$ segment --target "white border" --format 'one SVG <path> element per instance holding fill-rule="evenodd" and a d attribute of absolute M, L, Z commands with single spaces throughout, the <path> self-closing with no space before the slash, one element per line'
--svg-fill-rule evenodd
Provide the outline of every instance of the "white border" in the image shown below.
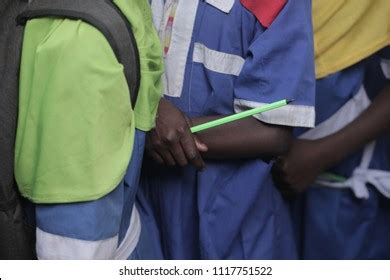
<path fill-rule="evenodd" d="M 194 62 L 201 63 L 205 66 L 206 69 L 219 73 L 237 76 L 239 75 L 241 71 L 245 61 L 242 57 L 235 55 L 217 51 L 208 48 L 204 45 L 200 43 L 195 43 L 194 47 L 193 60 Z"/>
<path fill-rule="evenodd" d="M 134 205 L 133 209 L 129 227 L 125 237 L 124 239 L 117 250 L 116 250 L 114 259 L 117 260 L 124 260 L 128 259 L 128 258 L 135 249 L 138 243 L 140 237 L 141 231 L 141 220 L 137 209 Z"/>
<path fill-rule="evenodd" d="M 259 114 L 253 116 L 263 122 L 271 124 L 288 126 L 297 127 L 314 127 L 315 123 L 315 109 L 313 106 L 297 105 L 287 105 L 274 110 Z M 241 99 L 234 99 L 234 106 L 236 113 L 241 112 L 246 110 L 263 106 L 268 104 L 266 103 L 254 102 Z"/>
<path fill-rule="evenodd" d="M 165 58 L 165 71 L 164 80 L 165 88 L 164 95 L 175 97 L 180 97 L 182 93 L 187 59 L 190 48 L 192 37 L 199 1 L 179 1 L 176 12 L 175 19 L 173 23 L 171 39 L 169 50 Z M 159 32 L 161 41 L 164 42 L 165 32 L 165 27 L 169 17 L 169 13 L 165 10 L 164 20 L 160 26 Z M 169 3 L 169 0 L 166 4 L 166 7 Z"/>
<path fill-rule="evenodd" d="M 36 235 L 37 239 L 36 244 L 37 257 L 42 260 L 104 260 L 108 259 L 125 260 L 129 257 L 136 247 L 140 238 L 141 230 L 141 220 L 137 209 L 134 205 L 129 227 L 124 239 L 118 249 L 118 235 L 107 239 L 95 241 L 89 241 L 66 237 L 49 233 L 44 231 L 39 228 L 36 229 Z"/>
<path fill-rule="evenodd" d="M 98 259 L 96 260 L 112 259 L 116 250 L 118 241 L 118 235 L 108 239 L 96 241 L 89 241 L 70 238 L 49 233 L 37 228 L 36 233 L 37 242 L 36 243 L 36 250 L 38 259 L 45 260 L 79 260 Z"/>
<path fill-rule="evenodd" d="M 225 13 L 229 13 L 231 10 L 234 4 L 235 0 L 206 0 L 206 4 L 207 3 L 211 5 Z"/>
<path fill-rule="evenodd" d="M 314 128 L 306 132 L 298 138 L 313 140 L 322 138 L 332 134 L 338 131 L 344 127 L 355 119 L 370 105 L 370 101 L 365 90 L 363 85 L 356 94 L 347 102 L 335 113 L 330 117 L 326 120 L 319 124 Z"/>
<path fill-rule="evenodd" d="M 382 59 L 381 62 L 381 67 L 384 74 L 387 79 L 390 79 L 390 59 Z"/>

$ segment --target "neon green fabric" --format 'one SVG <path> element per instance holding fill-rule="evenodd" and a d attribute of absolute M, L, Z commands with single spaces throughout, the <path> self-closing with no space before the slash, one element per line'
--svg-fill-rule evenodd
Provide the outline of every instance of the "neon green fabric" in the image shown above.
<path fill-rule="evenodd" d="M 156 111 L 162 90 L 161 79 L 163 68 L 161 49 L 158 37 L 154 30 L 147 0 L 132 1 L 124 0 L 114 1 L 131 22 L 140 53 L 141 69 L 141 80 L 139 96 L 134 112 L 131 108 L 129 91 L 123 71 L 123 66 L 119 64 L 107 40 L 98 30 L 84 22 L 66 19 L 36 19 L 28 22 L 25 31 L 21 63 L 19 113 L 15 155 L 15 171 L 16 179 L 22 195 L 37 203 L 65 203 L 95 200 L 112 191 L 122 180 L 130 160 L 134 139 L 135 127 L 147 131 L 153 127 Z"/>
<path fill-rule="evenodd" d="M 156 78 L 156 74 L 161 75 L 163 69 L 162 60 L 162 48 L 157 34 L 154 28 L 150 7 L 148 1 L 114 0 L 114 2 L 123 12 L 126 15 L 132 26 L 132 29 L 135 34 L 141 58 L 141 74 L 142 78 L 140 86 L 140 91 L 135 108 L 136 127 L 141 130 L 148 131 L 154 127 L 154 122 L 160 96 L 162 92 L 162 80 Z M 139 24 L 143 21 L 148 24 Z M 144 109 L 148 107 L 148 111 Z"/>

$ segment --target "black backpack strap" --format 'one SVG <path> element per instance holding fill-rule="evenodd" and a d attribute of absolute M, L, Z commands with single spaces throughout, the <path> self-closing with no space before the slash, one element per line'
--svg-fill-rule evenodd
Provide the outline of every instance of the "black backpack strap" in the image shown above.
<path fill-rule="evenodd" d="M 96 28 L 105 36 L 112 48 L 118 60 L 124 67 L 124 71 L 129 89 L 133 108 L 135 105 L 138 94 L 140 81 L 140 66 L 139 55 L 136 41 L 129 22 L 123 14 L 111 0 L 35 0 L 30 3 L 25 11 L 18 16 L 17 20 L 18 24 L 24 25 L 28 20 L 36 18 L 50 17 L 67 18 L 71 19 L 82 20 L 90 24 Z"/>
<path fill-rule="evenodd" d="M 14 178 L 14 151 L 16 127 L 17 126 L 19 71 L 20 57 L 23 34 L 23 27 L 15 25 L 15 18 L 27 5 L 27 0 L 0 0 L 0 259 L 35 259 L 35 229 L 25 225 L 26 217 L 23 212 L 22 199 L 17 191 L 17 187 Z"/>

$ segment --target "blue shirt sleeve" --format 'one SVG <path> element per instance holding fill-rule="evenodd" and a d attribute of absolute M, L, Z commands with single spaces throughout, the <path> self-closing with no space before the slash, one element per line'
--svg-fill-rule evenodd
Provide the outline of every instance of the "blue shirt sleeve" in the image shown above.
<path fill-rule="evenodd" d="M 303 127 L 313 127 L 315 122 L 315 81 L 313 37 L 311 18 L 311 5 L 309 0 L 304 1 L 289 1 L 269 28 L 265 30 L 258 23 L 255 36 L 251 43 L 242 69 L 236 82 L 234 103 L 236 112 L 254 108 L 283 99 L 295 100 L 290 105 L 256 116 L 261 121 L 272 124 Z"/>
<path fill-rule="evenodd" d="M 385 75 L 386 80 L 390 80 L 390 46 L 387 46 L 387 47 L 381 50 L 379 54 L 381 59 L 381 67 L 384 77 Z"/>
<path fill-rule="evenodd" d="M 385 47 L 370 57 L 365 60 L 365 65 L 364 86 L 366 90 L 368 97 L 372 100 L 376 98 L 378 94 L 380 94 L 384 88 L 390 84 L 390 47 Z"/>

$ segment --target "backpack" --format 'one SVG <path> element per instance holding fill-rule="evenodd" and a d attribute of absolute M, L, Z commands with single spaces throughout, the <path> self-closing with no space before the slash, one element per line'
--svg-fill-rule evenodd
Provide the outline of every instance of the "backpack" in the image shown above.
<path fill-rule="evenodd" d="M 124 73 L 129 88 L 131 102 L 134 106 L 136 102 L 140 83 L 140 61 L 136 41 L 129 22 L 123 14 L 111 0 L 0 0 L 0 7 L 0 259 L 35 259 L 35 228 L 27 225 L 24 210 L 24 200 L 19 194 L 14 177 L 14 151 L 17 122 L 19 86 L 19 72 L 24 26 L 28 20 L 36 18 L 54 17 L 81 20 L 93 26 L 103 34 L 112 48 L 118 60 L 124 67 Z"/>

